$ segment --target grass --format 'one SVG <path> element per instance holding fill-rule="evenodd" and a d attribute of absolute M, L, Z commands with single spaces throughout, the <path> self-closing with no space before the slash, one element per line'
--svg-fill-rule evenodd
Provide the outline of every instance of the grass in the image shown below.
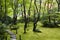
<path fill-rule="evenodd" d="M 41 27 L 41 24 L 39 22 L 37 28 L 38 29 L 41 31 L 43 32 L 41 33 L 34 32 L 32 31 L 33 25 L 33 23 L 29 23 L 29 26 L 27 28 L 27 33 L 26 34 L 22 33 L 25 31 L 23 31 L 24 25 L 24 23 L 20 23 L 16 25 L 20 26 L 19 27 L 18 32 L 18 34 L 16 34 L 17 38 L 17 40 L 19 40 L 19 35 L 21 35 L 21 39 L 24 40 L 60 40 L 60 28 L 47 28 Z"/>

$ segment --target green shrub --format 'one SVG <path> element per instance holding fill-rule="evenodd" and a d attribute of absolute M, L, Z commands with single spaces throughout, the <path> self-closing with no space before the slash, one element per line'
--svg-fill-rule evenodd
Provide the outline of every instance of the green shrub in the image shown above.
<path fill-rule="evenodd" d="M 6 34 L 6 25 L 1 23 L 0 24 L 0 40 L 3 40 Z"/>

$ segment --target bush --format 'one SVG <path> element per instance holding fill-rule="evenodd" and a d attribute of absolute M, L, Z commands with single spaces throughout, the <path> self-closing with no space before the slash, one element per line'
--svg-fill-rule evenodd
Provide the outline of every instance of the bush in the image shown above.
<path fill-rule="evenodd" d="M 3 40 L 6 34 L 5 35 L 6 29 L 6 25 L 1 23 L 0 21 L 0 39 Z"/>
<path fill-rule="evenodd" d="M 53 22 L 49 23 L 46 19 L 46 21 L 43 21 L 43 27 L 50 27 L 51 28 L 58 27 L 58 25 Z"/>

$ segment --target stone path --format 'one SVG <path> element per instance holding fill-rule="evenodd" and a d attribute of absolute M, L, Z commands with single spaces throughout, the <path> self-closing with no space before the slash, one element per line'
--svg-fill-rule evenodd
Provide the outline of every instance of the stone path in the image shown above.
<path fill-rule="evenodd" d="M 10 30 L 6 30 L 6 31 L 10 36 L 10 40 L 16 40 L 16 35 L 12 32 Z"/>

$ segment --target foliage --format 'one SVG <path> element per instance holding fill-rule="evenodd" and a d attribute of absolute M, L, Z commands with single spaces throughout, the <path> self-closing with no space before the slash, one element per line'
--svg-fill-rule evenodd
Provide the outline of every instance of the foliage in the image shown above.
<path fill-rule="evenodd" d="M 0 21 L 0 39 L 3 40 L 6 35 L 5 32 L 6 34 L 6 30 L 7 28 L 5 24 L 2 24 Z"/>

